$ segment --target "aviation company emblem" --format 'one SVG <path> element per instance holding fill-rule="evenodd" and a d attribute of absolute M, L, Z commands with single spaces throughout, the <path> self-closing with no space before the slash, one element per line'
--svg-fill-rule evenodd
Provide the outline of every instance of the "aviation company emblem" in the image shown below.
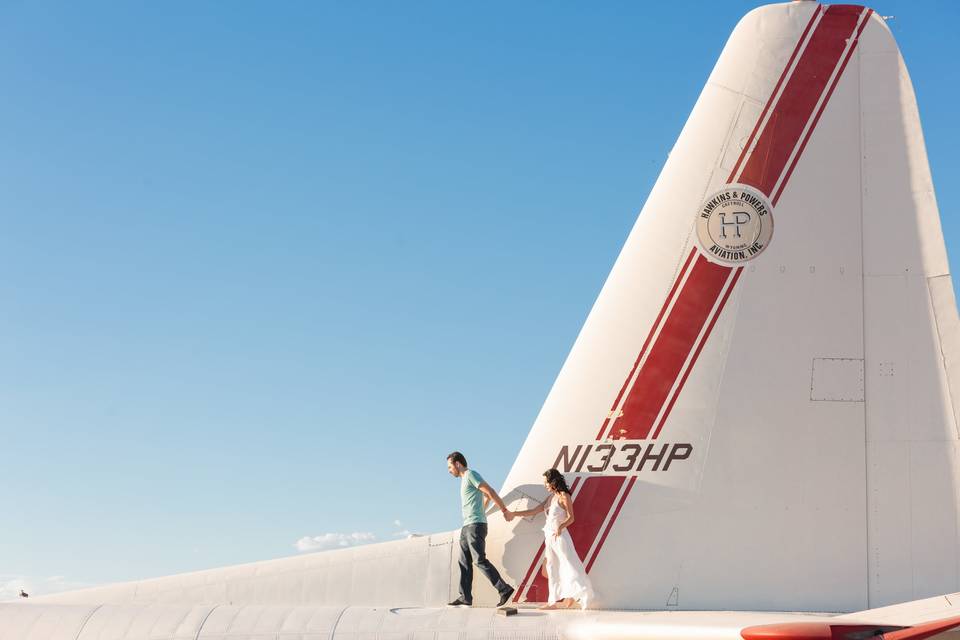
<path fill-rule="evenodd" d="M 769 245 L 773 231 L 772 205 L 760 191 L 746 185 L 730 184 L 706 198 L 699 211 L 696 226 L 700 246 L 710 260 L 727 265 L 736 265 L 745 263 L 756 257 Z"/>

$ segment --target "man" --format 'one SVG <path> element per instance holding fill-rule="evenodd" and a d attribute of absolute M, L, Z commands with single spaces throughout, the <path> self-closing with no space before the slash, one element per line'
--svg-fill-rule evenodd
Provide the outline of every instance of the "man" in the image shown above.
<path fill-rule="evenodd" d="M 485 556 L 485 539 L 487 532 L 485 510 L 488 501 L 494 502 L 500 509 L 507 521 L 512 520 L 512 516 L 495 490 L 490 487 L 476 471 L 468 468 L 466 459 L 462 453 L 455 451 L 447 456 L 447 466 L 450 474 L 461 479 L 461 495 L 463 524 L 460 535 L 460 597 L 450 603 L 451 606 L 472 605 L 473 562 L 493 585 L 500 596 L 498 607 L 507 603 L 514 592 L 514 588 L 505 583 L 500 576 L 497 570 Z"/>

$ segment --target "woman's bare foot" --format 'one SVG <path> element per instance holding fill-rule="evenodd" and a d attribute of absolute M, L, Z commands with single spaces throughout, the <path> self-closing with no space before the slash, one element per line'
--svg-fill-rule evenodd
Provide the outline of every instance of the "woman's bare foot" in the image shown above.
<path fill-rule="evenodd" d="M 551 603 L 543 605 L 542 605 L 537 609 L 544 610 L 554 610 L 559 608 L 557 604 L 558 603 Z"/>
<path fill-rule="evenodd" d="M 568 609 L 572 608 L 576 605 L 576 601 L 572 598 L 566 598 L 561 602 L 562 608 Z"/>

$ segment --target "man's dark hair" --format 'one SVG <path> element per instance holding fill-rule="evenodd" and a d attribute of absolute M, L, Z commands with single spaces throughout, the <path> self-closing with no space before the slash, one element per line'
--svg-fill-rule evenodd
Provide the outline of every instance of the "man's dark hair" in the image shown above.
<path fill-rule="evenodd" d="M 447 460 L 456 463 L 460 463 L 462 466 L 467 467 L 467 462 L 463 454 L 458 451 L 454 451 L 447 456 Z"/>

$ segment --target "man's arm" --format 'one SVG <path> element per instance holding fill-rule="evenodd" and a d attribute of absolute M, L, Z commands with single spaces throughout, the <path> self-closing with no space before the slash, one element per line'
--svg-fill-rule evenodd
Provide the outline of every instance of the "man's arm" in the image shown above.
<path fill-rule="evenodd" d="M 512 520 L 513 514 L 508 511 L 505 504 L 495 490 L 485 482 L 482 482 L 476 487 L 484 494 L 485 504 L 488 499 L 494 502 L 504 515 L 505 519 L 508 521 Z"/>

